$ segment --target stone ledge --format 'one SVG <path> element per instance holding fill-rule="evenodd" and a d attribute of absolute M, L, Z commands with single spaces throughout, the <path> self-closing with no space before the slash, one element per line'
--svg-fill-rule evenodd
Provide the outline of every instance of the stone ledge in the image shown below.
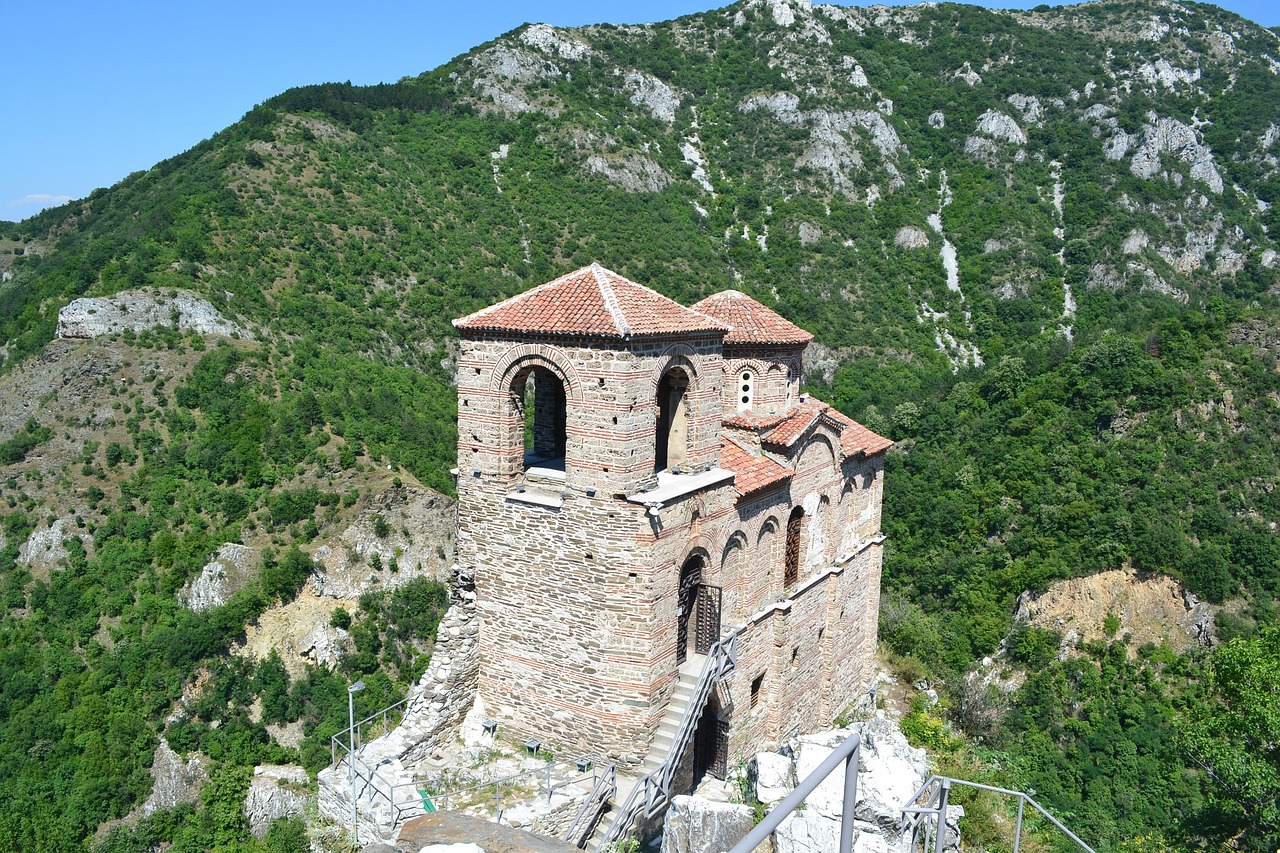
<path fill-rule="evenodd" d="M 520 503 L 554 509 L 559 509 L 563 507 L 565 501 L 559 497 L 536 492 L 524 491 L 526 492 L 511 492 L 506 495 L 506 501 L 510 503 Z"/>
<path fill-rule="evenodd" d="M 629 502 L 646 505 L 668 503 L 698 491 L 732 482 L 736 474 L 732 471 L 716 467 L 698 474 L 677 474 L 666 471 L 657 472 L 658 486 L 649 491 L 635 493 L 627 496 Z"/>

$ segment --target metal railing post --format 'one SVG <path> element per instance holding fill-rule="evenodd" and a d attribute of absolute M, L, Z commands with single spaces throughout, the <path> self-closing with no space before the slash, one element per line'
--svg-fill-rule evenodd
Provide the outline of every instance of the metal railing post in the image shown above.
<path fill-rule="evenodd" d="M 851 853 L 853 837 L 857 784 L 857 777 L 859 769 L 860 745 L 845 759 L 845 771 L 844 790 L 839 847 L 839 853 Z"/>
<path fill-rule="evenodd" d="M 1016 822 L 1015 839 L 1013 849 L 1013 853 L 1019 853 L 1020 841 L 1024 810 L 1026 798 L 1023 796 L 1019 798 L 1018 813 Z"/>
<path fill-rule="evenodd" d="M 934 842 L 934 853 L 943 853 L 945 847 L 946 829 L 946 816 L 950 785 L 950 779 L 943 779 L 939 796 L 939 803 L 937 813 L 937 821 Z"/>

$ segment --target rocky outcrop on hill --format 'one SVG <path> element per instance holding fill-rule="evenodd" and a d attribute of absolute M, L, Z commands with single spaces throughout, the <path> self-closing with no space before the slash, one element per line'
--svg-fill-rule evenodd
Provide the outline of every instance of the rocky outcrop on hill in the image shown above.
<path fill-rule="evenodd" d="M 295 765 L 260 765 L 254 768 L 254 775 L 245 799 L 244 812 L 252 834 L 259 839 L 264 837 L 275 820 L 304 814 L 309 797 L 308 789 L 309 777 L 305 769 Z"/>
<path fill-rule="evenodd" d="M 356 519 L 333 540 L 329 540 L 314 551 L 317 572 L 309 582 L 317 594 L 329 597 L 353 599 L 372 588 L 394 588 L 418 576 L 446 579 L 455 554 L 453 501 L 438 493 L 421 487 L 402 485 L 389 488 L 374 496 Z"/>
<path fill-rule="evenodd" d="M 47 577 L 48 572 L 62 565 L 68 554 L 64 541 L 69 538 L 76 538 L 86 543 L 91 537 L 86 533 L 81 531 L 72 516 L 55 519 L 48 527 L 41 527 L 34 530 L 19 548 L 17 563 L 25 566 Z M 4 542 L 0 539 L 0 548 Z"/>
<path fill-rule="evenodd" d="M 110 297 L 98 298 L 87 297 L 74 300 L 58 312 L 57 336 L 61 338 L 92 338 L 127 330 L 138 332 L 162 326 L 169 326 L 181 330 L 229 337 L 247 334 L 245 329 L 225 319 L 212 304 L 196 295 L 185 291 L 156 292 L 145 290 L 130 290 L 117 293 Z"/>
<path fill-rule="evenodd" d="M 190 608 L 197 611 L 209 610 L 223 605 L 238 591 L 256 577 L 258 554 L 256 550 L 237 543 L 226 543 L 220 547 L 213 557 L 203 568 L 200 575 L 193 579 L 180 594 Z"/>
<path fill-rule="evenodd" d="M 1131 656 L 1141 645 L 1166 643 L 1178 653 L 1196 645 L 1207 646 L 1215 644 L 1214 618 L 1219 607 L 1201 601 L 1183 588 L 1179 581 L 1164 575 L 1143 575 L 1132 569 L 1121 569 L 1054 583 L 1040 596 L 1025 591 L 1018 601 L 1015 619 L 1036 627 L 1059 632 L 1063 637 L 1062 656 L 1072 654 L 1075 646 L 1093 640 L 1113 640 L 1103 628 L 1109 615 L 1119 619 L 1118 636 L 1126 638 Z"/>
<path fill-rule="evenodd" d="M 185 763 L 162 736 L 154 754 L 151 769 L 153 784 L 152 792 L 141 807 L 142 816 L 148 816 L 156 812 L 171 809 L 181 804 L 199 803 L 201 789 L 209 779 L 204 759 L 194 754 Z"/>

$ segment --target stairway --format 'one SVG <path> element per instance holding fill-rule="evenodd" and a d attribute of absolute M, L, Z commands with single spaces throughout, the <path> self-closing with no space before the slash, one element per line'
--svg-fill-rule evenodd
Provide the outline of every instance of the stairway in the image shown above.
<path fill-rule="evenodd" d="M 706 656 L 690 654 L 678 670 L 678 678 L 668 705 L 649 752 L 636 775 L 643 776 L 661 767 L 666 761 L 690 700 L 695 693 L 700 672 Z"/>
<path fill-rule="evenodd" d="M 354 780 L 361 841 L 367 843 L 377 840 L 388 842 L 394 838 L 399 827 L 405 820 L 426 813 L 417 797 L 412 774 L 394 757 L 362 754 L 357 750 L 354 773 L 349 776 L 349 755 L 317 774 L 320 813 L 337 824 L 349 826 L 351 822 L 352 776 Z"/>
<path fill-rule="evenodd" d="M 691 699 L 696 692 L 699 678 L 706 656 L 690 654 L 678 670 L 678 678 L 665 712 L 646 758 L 638 769 L 628 774 L 618 774 L 616 794 L 605 807 L 586 845 L 586 849 L 595 853 L 600 851 L 603 838 L 613 821 L 619 805 L 625 802 L 640 779 L 662 767 L 670 757 L 669 753 Z"/>

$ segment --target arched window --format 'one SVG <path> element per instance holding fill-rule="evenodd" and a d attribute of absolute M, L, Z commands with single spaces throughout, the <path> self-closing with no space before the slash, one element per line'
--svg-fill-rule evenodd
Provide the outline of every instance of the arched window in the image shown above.
<path fill-rule="evenodd" d="M 786 537 L 783 584 L 784 590 L 793 587 L 798 580 L 801 557 L 801 534 L 804 516 L 803 507 L 794 507 L 788 519 Z"/>
<path fill-rule="evenodd" d="M 514 403 L 523 416 L 524 450 L 524 467 L 562 467 L 567 443 L 567 412 L 565 386 L 559 376 L 544 367 L 532 366 L 516 374 L 511 390 Z"/>
<path fill-rule="evenodd" d="M 655 437 L 655 470 L 677 469 L 685 462 L 687 453 L 689 424 L 687 393 L 690 384 L 688 375 L 682 368 L 673 368 L 664 374 L 658 385 L 657 394 L 657 421 Z"/>
<path fill-rule="evenodd" d="M 738 377 L 738 412 L 751 411 L 754 398 L 755 382 L 754 374 L 749 370 L 743 370 Z"/>

